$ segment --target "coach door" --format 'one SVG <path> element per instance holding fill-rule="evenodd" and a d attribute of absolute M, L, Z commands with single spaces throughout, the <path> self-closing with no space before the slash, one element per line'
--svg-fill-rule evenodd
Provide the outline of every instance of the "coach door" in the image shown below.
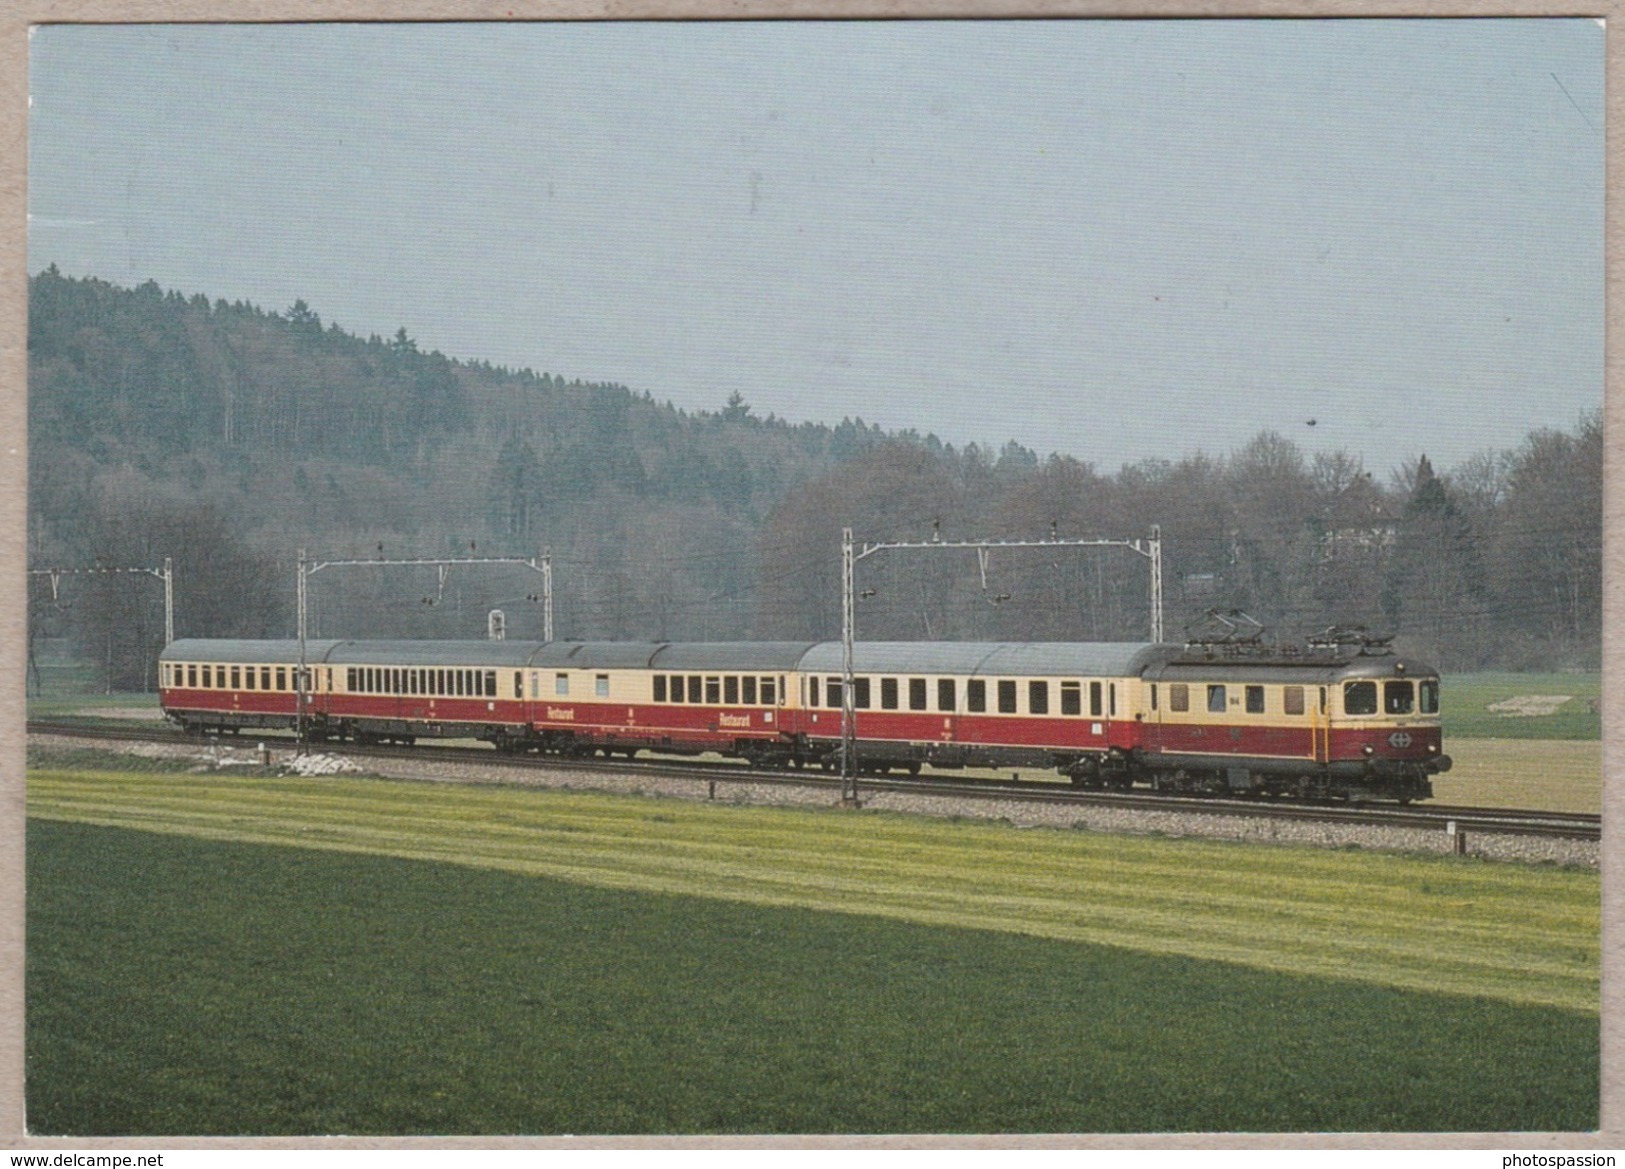
<path fill-rule="evenodd" d="M 1312 698 L 1310 716 L 1313 760 L 1318 763 L 1328 763 L 1330 756 L 1329 742 L 1330 728 L 1330 718 L 1328 704 L 1328 689 L 1324 684 L 1311 689 Z"/>

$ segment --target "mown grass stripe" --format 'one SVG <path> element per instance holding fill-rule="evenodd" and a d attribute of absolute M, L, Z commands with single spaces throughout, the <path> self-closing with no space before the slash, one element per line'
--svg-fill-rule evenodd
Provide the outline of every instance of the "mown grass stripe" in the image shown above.
<path fill-rule="evenodd" d="M 41 771 L 29 779 L 30 815 L 217 839 L 366 853 L 501 869 L 625 890 L 695 894 L 765 906 L 790 905 L 1111 945 L 1141 951 L 1221 960 L 1274 971 L 1312 973 L 1410 989 L 1432 989 L 1590 1011 L 1598 1010 L 1598 881 L 1591 873 L 1289 848 L 1041 832 L 890 816 L 716 806 L 584 794 L 347 780 L 285 780 Z"/>
<path fill-rule="evenodd" d="M 55 1134 L 552 1133 L 1585 1130 L 1597 1124 L 1598 1026 L 1595 1014 L 1388 988 L 1019 935 L 690 897 L 627 893 L 496 870 L 325 850 L 203 840 L 37 819 L 29 821 L 28 1107 L 34 1130 Z"/>

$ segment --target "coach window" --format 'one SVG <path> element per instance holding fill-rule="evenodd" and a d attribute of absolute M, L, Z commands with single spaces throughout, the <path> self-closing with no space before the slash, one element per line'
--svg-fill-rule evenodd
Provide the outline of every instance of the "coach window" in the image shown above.
<path fill-rule="evenodd" d="M 910 678 L 908 687 L 909 693 L 908 703 L 910 711 L 919 711 L 927 709 L 927 681 L 922 678 Z"/>
<path fill-rule="evenodd" d="M 261 667 L 260 676 L 260 689 L 265 690 L 270 690 L 272 673 L 270 666 Z"/>
<path fill-rule="evenodd" d="M 1017 712 L 1017 683 L 1013 680 L 997 680 L 997 692 L 998 712 L 1008 714 L 1013 714 Z"/>
<path fill-rule="evenodd" d="M 696 705 L 702 701 L 701 675 L 688 675 L 688 701 Z"/>
<path fill-rule="evenodd" d="M 1286 686 L 1283 690 L 1283 712 L 1288 715 L 1302 715 L 1305 711 L 1305 694 L 1303 686 Z"/>
<path fill-rule="evenodd" d="M 1263 685 L 1246 685 L 1245 690 L 1245 708 L 1248 713 L 1256 714 L 1265 713 L 1265 691 Z"/>
<path fill-rule="evenodd" d="M 806 704 L 809 708 L 820 706 L 820 685 L 818 677 L 809 677 L 807 681 L 807 700 Z"/>
<path fill-rule="evenodd" d="M 899 708 L 899 689 L 898 678 L 882 678 L 881 683 L 881 708 L 887 710 L 895 710 Z"/>
<path fill-rule="evenodd" d="M 230 669 L 230 689 L 236 690 L 241 688 L 240 671 L 240 667 L 233 665 Z"/>
<path fill-rule="evenodd" d="M 855 709 L 869 709 L 871 705 L 871 679 L 867 677 L 853 679 L 853 704 Z"/>
<path fill-rule="evenodd" d="M 659 703 L 667 703 L 667 676 L 658 674 L 653 677 L 653 701 Z"/>
<path fill-rule="evenodd" d="M 1210 684 L 1207 688 L 1207 709 L 1209 713 L 1224 713 L 1227 709 L 1227 701 L 1226 686 L 1222 684 Z"/>
<path fill-rule="evenodd" d="M 739 689 L 737 676 L 724 676 L 723 681 L 723 703 L 731 705 L 739 703 Z"/>
<path fill-rule="evenodd" d="M 841 708 L 843 704 L 842 689 L 842 679 L 838 677 L 831 677 L 826 679 L 825 696 L 827 706 L 831 708 Z"/>
<path fill-rule="evenodd" d="M 1109 716 L 1115 718 L 1117 711 L 1117 704 L 1116 700 L 1117 694 L 1115 682 L 1108 685 L 1108 712 Z"/>
<path fill-rule="evenodd" d="M 515 671 L 513 675 L 514 695 L 515 699 L 523 699 L 524 695 L 523 680 L 523 675 L 522 671 Z"/>
<path fill-rule="evenodd" d="M 1082 711 L 1081 696 L 1081 682 L 1062 682 L 1060 686 L 1061 702 L 1061 712 L 1063 716 L 1080 716 Z"/>
<path fill-rule="evenodd" d="M 1435 714 L 1439 712 L 1439 681 L 1432 679 L 1419 682 L 1420 700 L 1420 712 L 1426 714 Z"/>
<path fill-rule="evenodd" d="M 251 666 L 246 668 L 245 673 L 244 684 L 244 690 L 253 690 L 257 689 L 256 676 L 256 669 Z"/>
<path fill-rule="evenodd" d="M 1049 690 L 1048 683 L 1044 681 L 1030 681 L 1028 689 L 1028 710 L 1030 714 L 1040 715 L 1048 713 L 1049 705 Z"/>
<path fill-rule="evenodd" d="M 1090 685 L 1090 713 L 1092 717 L 1100 717 L 1103 712 L 1103 692 L 1102 683 L 1094 680 Z"/>
<path fill-rule="evenodd" d="M 493 669 L 484 671 L 484 679 L 485 683 L 484 696 L 493 698 L 497 696 L 497 686 L 496 671 Z"/>
<path fill-rule="evenodd" d="M 985 712 L 987 708 L 986 689 L 986 681 L 981 679 L 972 679 L 967 681 L 966 690 L 966 701 L 967 711 L 975 713 Z"/>
<path fill-rule="evenodd" d="M 956 683 L 953 678 L 938 679 L 937 690 L 937 711 L 942 712 L 952 712 L 956 705 Z"/>
<path fill-rule="evenodd" d="M 1344 713 L 1352 716 L 1377 714 L 1377 684 L 1373 681 L 1360 681 L 1345 684 Z"/>
<path fill-rule="evenodd" d="M 286 672 L 285 667 L 278 667 L 275 672 L 275 679 L 276 683 L 275 688 L 279 691 L 287 690 L 286 681 Z"/>
<path fill-rule="evenodd" d="M 741 700 L 745 705 L 756 705 L 758 701 L 757 676 L 744 676 L 741 680 L 742 693 Z"/>
<path fill-rule="evenodd" d="M 196 664 L 190 664 L 186 667 L 187 673 L 187 685 L 191 688 L 196 688 L 197 684 L 197 668 Z"/>
<path fill-rule="evenodd" d="M 772 676 L 760 679 L 760 703 L 765 706 L 774 706 L 778 700 L 778 696 L 784 694 L 784 680 L 781 675 L 776 684 Z"/>
<path fill-rule="evenodd" d="M 709 705 L 715 705 L 721 703 L 721 691 L 720 678 L 716 676 L 706 676 L 704 687 L 704 702 Z"/>
<path fill-rule="evenodd" d="M 555 695 L 560 696 L 567 696 L 569 693 L 569 677 L 567 673 L 555 673 Z"/>
<path fill-rule="evenodd" d="M 1187 683 L 1171 683 L 1169 690 L 1169 709 L 1174 712 L 1187 712 L 1189 708 L 1189 688 Z"/>
<path fill-rule="evenodd" d="M 606 674 L 600 674 L 595 676 L 595 697 L 606 698 L 610 696 L 610 677 Z"/>
<path fill-rule="evenodd" d="M 1401 681 L 1389 681 L 1384 684 L 1384 709 L 1388 715 L 1400 715 L 1412 713 L 1414 709 L 1414 684 L 1408 680 Z"/>
<path fill-rule="evenodd" d="M 346 675 L 346 687 L 351 693 L 359 692 L 358 677 L 358 672 L 356 668 L 348 668 Z"/>

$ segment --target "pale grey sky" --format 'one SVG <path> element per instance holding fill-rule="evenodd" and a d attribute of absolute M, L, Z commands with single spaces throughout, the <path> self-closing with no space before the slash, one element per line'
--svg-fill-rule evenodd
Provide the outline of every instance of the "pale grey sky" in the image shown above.
<path fill-rule="evenodd" d="M 1544 426 L 1568 428 L 1603 397 L 1603 28 L 1588 18 L 1472 21 L 918 22 L 40 27 L 32 37 L 29 266 L 287 309 L 296 298 L 362 336 L 405 328 L 427 349 L 589 380 L 615 381 L 689 409 L 717 409 L 737 390 L 762 414 L 835 423 L 846 415 L 944 438 L 1072 453 L 1111 473 L 1124 461 L 1228 451 L 1269 426 L 1311 450 L 1348 449 L 1378 473 L 1425 451 L 1440 468 Z"/>

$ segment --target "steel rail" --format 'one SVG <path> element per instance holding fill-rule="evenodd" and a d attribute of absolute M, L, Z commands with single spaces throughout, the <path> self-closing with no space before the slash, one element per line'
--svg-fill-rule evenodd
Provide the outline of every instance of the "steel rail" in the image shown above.
<path fill-rule="evenodd" d="M 1448 806 L 1420 808 L 1383 805 L 1279 802 L 1269 798 L 1242 799 L 1216 796 L 1171 796 L 1140 792 L 1107 792 L 1072 789 L 1061 780 L 969 779 L 937 775 L 927 778 L 874 775 L 865 777 L 867 791 L 975 799 L 989 799 L 1252 818 L 1403 827 L 1460 832 L 1598 840 L 1601 835 L 1601 817 L 1595 814 Z M 710 782 L 844 788 L 839 771 L 818 769 L 764 770 L 739 762 L 609 758 L 561 755 L 514 755 L 470 747 L 423 744 L 410 747 L 329 743 L 327 751 L 357 758 L 433 759 L 522 769 L 596 771 Z M 27 723 L 28 734 L 54 734 L 94 740 L 163 742 L 177 745 L 262 739 L 280 745 L 292 741 L 277 732 L 199 738 L 159 725 L 122 727 L 36 719 Z"/>

